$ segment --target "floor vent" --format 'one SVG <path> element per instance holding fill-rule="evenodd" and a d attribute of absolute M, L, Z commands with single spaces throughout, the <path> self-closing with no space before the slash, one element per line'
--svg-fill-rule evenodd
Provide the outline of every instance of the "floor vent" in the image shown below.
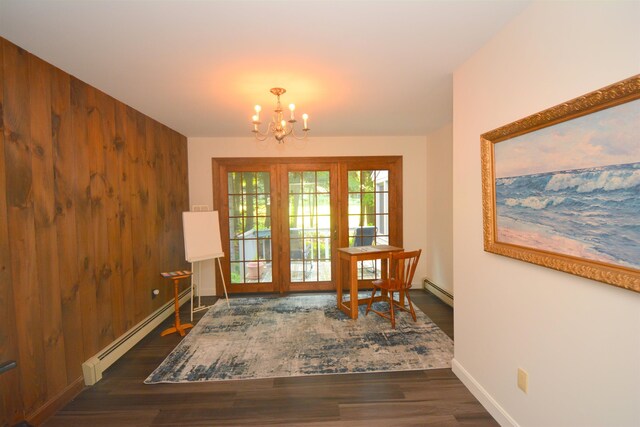
<path fill-rule="evenodd" d="M 453 295 L 432 282 L 429 279 L 425 278 L 423 280 L 423 288 L 433 294 L 449 306 L 453 307 Z"/>
<path fill-rule="evenodd" d="M 87 361 L 83 363 L 82 367 L 85 385 L 90 386 L 98 382 L 102 377 L 103 372 L 143 338 L 160 324 L 168 317 L 174 314 L 174 300 L 172 299 L 146 318 Z M 190 299 L 190 287 L 179 294 L 180 306 Z"/>

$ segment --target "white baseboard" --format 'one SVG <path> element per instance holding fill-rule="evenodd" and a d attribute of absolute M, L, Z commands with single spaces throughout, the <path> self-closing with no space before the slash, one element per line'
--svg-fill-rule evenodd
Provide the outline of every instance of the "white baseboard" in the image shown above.
<path fill-rule="evenodd" d="M 452 361 L 452 369 L 454 373 L 478 400 L 483 406 L 494 418 L 503 427 L 509 426 L 514 427 L 519 427 L 519 425 L 489 394 L 462 366 L 455 358 Z"/>
<path fill-rule="evenodd" d="M 102 377 L 103 372 L 143 338 L 160 324 L 168 317 L 174 314 L 174 309 L 175 301 L 172 299 L 166 303 L 113 342 L 87 361 L 83 363 L 82 367 L 85 385 L 90 386 L 98 382 Z M 190 300 L 190 288 L 186 288 L 179 296 L 180 305 Z"/>
<path fill-rule="evenodd" d="M 453 308 L 453 295 L 449 293 L 449 292 L 438 286 L 425 277 L 423 280 L 423 288 L 430 292 L 443 302 Z"/>

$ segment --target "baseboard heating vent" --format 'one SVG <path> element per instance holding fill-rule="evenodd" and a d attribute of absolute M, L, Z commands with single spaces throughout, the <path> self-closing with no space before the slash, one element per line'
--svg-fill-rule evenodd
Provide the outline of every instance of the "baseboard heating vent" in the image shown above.
<path fill-rule="evenodd" d="M 453 307 L 453 299 L 454 299 L 453 295 L 444 289 L 443 289 L 434 283 L 427 278 L 423 278 L 423 289 L 427 290 L 433 294 L 441 300 L 448 305 Z"/>
<path fill-rule="evenodd" d="M 85 385 L 90 386 L 98 382 L 102 377 L 102 373 L 136 344 L 149 333 L 164 321 L 168 317 L 174 314 L 174 300 L 172 299 L 165 304 L 98 353 L 82 364 L 82 368 Z M 190 300 L 190 287 L 179 294 L 180 305 Z"/>

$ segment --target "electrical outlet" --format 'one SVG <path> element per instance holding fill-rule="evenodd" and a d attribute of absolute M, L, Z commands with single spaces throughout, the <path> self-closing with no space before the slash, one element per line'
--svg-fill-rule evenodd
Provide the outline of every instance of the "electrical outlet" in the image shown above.
<path fill-rule="evenodd" d="M 192 208 L 192 212 L 201 212 L 208 211 L 210 210 L 208 205 L 193 205 Z"/>
<path fill-rule="evenodd" d="M 525 394 L 528 393 L 528 373 L 521 368 L 518 368 L 517 377 L 517 384 L 518 388 L 522 390 Z"/>

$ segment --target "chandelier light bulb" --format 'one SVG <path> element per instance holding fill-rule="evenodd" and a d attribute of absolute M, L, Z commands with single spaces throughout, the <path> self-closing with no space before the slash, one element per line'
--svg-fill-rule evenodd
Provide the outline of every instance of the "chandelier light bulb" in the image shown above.
<path fill-rule="evenodd" d="M 290 120 L 293 121 L 295 120 L 294 116 L 295 104 L 291 103 L 293 104 L 289 104 L 290 114 Z"/>
<path fill-rule="evenodd" d="M 303 130 L 306 129 L 308 129 L 308 114 L 305 113 L 302 115 L 303 119 Z"/>

